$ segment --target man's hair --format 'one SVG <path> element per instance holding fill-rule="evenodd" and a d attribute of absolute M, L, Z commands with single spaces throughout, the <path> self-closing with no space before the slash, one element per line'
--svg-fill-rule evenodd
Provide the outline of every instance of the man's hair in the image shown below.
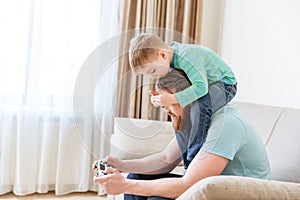
<path fill-rule="evenodd" d="M 186 74 L 181 70 L 177 69 L 173 69 L 173 70 L 169 72 L 166 76 L 158 79 L 156 83 L 156 89 L 160 89 L 172 94 L 173 93 L 179 92 L 185 89 L 191 85 L 191 84 Z M 183 113 L 180 115 L 172 118 L 172 124 L 175 131 L 179 131 L 190 130 L 190 119 L 189 115 L 190 111 L 190 106 L 186 106 L 183 110 Z M 169 111 L 168 115 L 172 116 L 172 113 Z M 183 124 L 182 120 L 184 120 Z"/>
<path fill-rule="evenodd" d="M 150 61 L 154 60 L 159 50 L 166 49 L 168 49 L 168 46 L 161 38 L 154 34 L 150 33 L 143 33 L 138 36 L 132 39 L 131 39 L 130 43 L 129 52 L 129 59 L 130 67 L 135 71 L 133 72 L 138 73 L 141 68 L 143 68 L 143 65 Z"/>
<path fill-rule="evenodd" d="M 173 70 L 169 72 L 166 76 L 163 77 L 158 79 L 156 83 L 156 89 L 160 89 L 166 91 L 170 93 L 174 93 L 179 92 L 187 88 L 191 85 L 191 83 L 188 78 L 186 74 L 181 70 L 177 69 L 173 69 Z"/>

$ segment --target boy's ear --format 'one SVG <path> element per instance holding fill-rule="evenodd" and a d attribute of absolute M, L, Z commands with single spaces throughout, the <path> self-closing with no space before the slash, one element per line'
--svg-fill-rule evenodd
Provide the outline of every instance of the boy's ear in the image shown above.
<path fill-rule="evenodd" d="M 162 56 L 164 59 L 167 58 L 167 53 L 165 51 L 161 50 L 159 50 L 157 54 L 159 55 L 157 56 Z"/>

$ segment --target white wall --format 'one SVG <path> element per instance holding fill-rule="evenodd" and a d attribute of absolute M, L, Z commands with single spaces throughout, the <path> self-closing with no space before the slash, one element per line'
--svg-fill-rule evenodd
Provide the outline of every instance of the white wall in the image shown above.
<path fill-rule="evenodd" d="M 219 49 L 219 54 L 234 70 L 238 80 L 238 93 L 235 100 L 264 104 L 292 107 L 300 108 L 300 24 L 300 1 L 296 0 L 228 0 L 220 2 L 224 3 L 224 14 L 221 25 Z"/>
<path fill-rule="evenodd" d="M 222 22 L 224 2 L 223 0 L 203 0 L 202 23 L 201 40 L 201 44 L 208 47 L 216 52 L 219 52 L 220 34 L 222 26 L 221 22 Z"/>

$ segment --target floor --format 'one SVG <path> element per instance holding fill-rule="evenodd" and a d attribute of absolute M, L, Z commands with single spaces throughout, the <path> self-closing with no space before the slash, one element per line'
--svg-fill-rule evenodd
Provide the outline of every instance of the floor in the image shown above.
<path fill-rule="evenodd" d="M 50 193 L 42 194 L 37 193 L 33 194 L 24 196 L 17 196 L 12 193 L 9 193 L 4 195 L 0 195 L 0 199 L 13 200 L 58 200 L 103 200 L 107 199 L 114 200 L 121 199 L 120 196 L 116 197 L 108 195 L 109 196 L 104 195 L 100 196 L 95 192 L 90 192 L 74 193 L 63 195 L 56 196 L 54 192 L 48 192 Z"/>

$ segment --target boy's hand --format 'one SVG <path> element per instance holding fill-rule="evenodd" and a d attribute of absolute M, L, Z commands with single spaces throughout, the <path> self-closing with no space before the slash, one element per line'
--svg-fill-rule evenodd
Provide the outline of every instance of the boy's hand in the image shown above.
<path fill-rule="evenodd" d="M 154 97 L 156 97 L 160 94 L 159 93 L 155 91 L 151 90 L 149 90 L 149 94 L 151 95 L 151 102 L 155 107 L 159 107 L 159 104 L 157 102 L 157 98 Z"/>
<path fill-rule="evenodd" d="M 151 96 L 151 103 L 155 106 L 157 107 L 162 106 L 168 106 L 172 104 L 178 103 L 174 95 L 166 92 L 158 92 L 151 90 L 150 89 L 149 93 Z"/>
<path fill-rule="evenodd" d="M 155 91 L 151 90 L 149 90 L 149 94 L 153 96 L 159 95 L 159 93 Z"/>

